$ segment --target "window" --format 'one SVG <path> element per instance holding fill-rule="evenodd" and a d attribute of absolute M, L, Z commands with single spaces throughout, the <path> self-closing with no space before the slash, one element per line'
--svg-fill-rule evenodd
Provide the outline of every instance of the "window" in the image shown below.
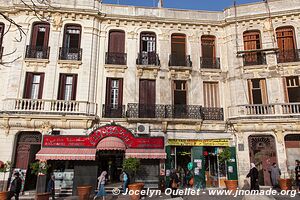
<path fill-rule="evenodd" d="M 65 26 L 64 35 L 63 46 L 60 50 L 60 60 L 81 60 L 81 47 L 80 49 L 81 43 L 81 25 L 69 24 Z"/>
<path fill-rule="evenodd" d="M 175 80 L 173 84 L 173 98 L 174 108 L 173 113 L 175 118 L 183 118 L 187 117 L 187 96 L 186 81 L 179 80 Z"/>
<path fill-rule="evenodd" d="M 201 67 L 204 68 L 220 68 L 219 59 L 220 58 L 216 58 L 215 41 L 215 36 L 209 35 L 203 35 L 201 38 L 201 46 L 202 52 L 201 63 Z"/>
<path fill-rule="evenodd" d="M 25 86 L 24 91 L 23 98 L 28 99 L 42 99 L 43 88 L 44 80 L 44 73 L 35 73 L 27 72 L 26 75 L 25 82 Z"/>
<path fill-rule="evenodd" d="M 220 107 L 219 91 L 219 87 L 218 82 L 204 82 L 203 85 L 204 103 L 204 107 Z"/>
<path fill-rule="evenodd" d="M 261 49 L 260 32 L 255 30 L 253 31 L 248 31 L 244 32 L 243 36 L 244 44 L 244 49 L 245 51 L 249 51 L 244 54 L 244 64 L 245 66 L 250 65 L 254 65 L 265 64 L 264 58 L 263 54 L 259 51 L 255 51 Z M 252 49 L 253 51 L 251 51 Z"/>
<path fill-rule="evenodd" d="M 186 36 L 183 34 L 172 34 L 171 39 L 171 53 L 170 62 L 170 66 L 185 66 L 187 65 L 186 60 Z"/>
<path fill-rule="evenodd" d="M 267 104 L 268 100 L 267 98 L 266 83 L 265 79 L 250 79 L 252 80 L 248 80 L 249 94 L 249 98 L 250 104 Z"/>
<path fill-rule="evenodd" d="M 121 117 L 122 115 L 122 108 L 123 88 L 123 79 L 111 78 L 107 78 L 106 98 L 105 111 L 106 118 L 107 117 Z"/>
<path fill-rule="evenodd" d="M 26 58 L 39 58 L 44 59 L 48 58 L 49 54 L 48 49 L 49 35 L 50 29 L 50 25 L 47 23 L 35 23 L 33 26 L 31 40 L 30 45 L 27 46 L 26 53 Z"/>
<path fill-rule="evenodd" d="M 156 54 L 156 37 L 155 33 L 151 32 L 142 32 L 140 38 L 140 51 L 138 60 L 139 60 L 138 64 L 143 65 L 158 65 L 158 62 Z"/>
<path fill-rule="evenodd" d="M 114 31 L 110 31 L 109 35 L 109 39 L 108 52 L 106 55 L 106 64 L 114 64 L 125 65 L 126 63 L 126 57 L 127 57 L 125 53 L 125 31 L 115 30 Z"/>
<path fill-rule="evenodd" d="M 3 40 L 4 32 L 5 25 L 2 23 L 0 23 L 0 60 L 2 58 L 3 50 L 2 44 Z"/>
<path fill-rule="evenodd" d="M 66 100 L 64 101 L 76 100 L 77 79 L 77 74 L 60 74 L 59 87 L 58 96 L 58 100 Z"/>
<path fill-rule="evenodd" d="M 279 52 L 278 57 L 278 61 L 279 63 L 284 62 L 290 62 L 297 61 L 299 60 L 299 56 L 297 51 L 296 50 L 295 40 L 294 35 L 294 31 L 293 27 L 280 27 L 276 29 L 276 35 L 278 44 Z"/>
<path fill-rule="evenodd" d="M 285 88 L 285 93 L 286 101 L 287 103 L 300 102 L 300 92 L 299 77 L 297 76 L 293 76 L 291 77 L 286 77 L 284 78 Z"/>
<path fill-rule="evenodd" d="M 150 117 L 155 117 L 155 105 L 156 91 L 155 93 L 156 87 L 155 80 L 153 80 L 141 79 L 139 83 L 139 117 L 144 118 L 142 117 L 147 117 L 152 118 Z"/>

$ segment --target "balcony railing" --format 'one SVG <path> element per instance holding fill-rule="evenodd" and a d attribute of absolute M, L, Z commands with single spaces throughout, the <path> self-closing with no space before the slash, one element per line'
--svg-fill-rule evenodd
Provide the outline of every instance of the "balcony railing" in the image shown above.
<path fill-rule="evenodd" d="M 70 60 L 81 61 L 82 59 L 82 49 L 80 48 L 70 48 L 60 47 L 59 52 L 59 60 Z"/>
<path fill-rule="evenodd" d="M 224 115 L 223 108 L 211 107 L 202 107 L 201 109 L 202 115 L 202 119 L 205 120 L 224 120 Z"/>
<path fill-rule="evenodd" d="M 106 52 L 106 64 L 124 65 L 128 64 L 127 63 L 127 54 L 125 53 L 118 53 L 110 52 Z"/>
<path fill-rule="evenodd" d="M 202 57 L 201 56 L 200 61 L 201 68 L 212 69 L 220 69 L 220 59 L 219 57 L 209 58 Z"/>
<path fill-rule="evenodd" d="M 277 55 L 277 61 L 278 63 L 293 62 L 299 62 L 300 60 L 300 49 L 291 49 L 289 50 L 279 51 Z"/>
<path fill-rule="evenodd" d="M 192 67 L 192 62 L 190 56 L 190 55 L 183 56 L 181 55 L 171 54 L 169 57 L 169 66 L 181 66 Z"/>
<path fill-rule="evenodd" d="M 256 117 L 263 116 L 265 117 L 270 116 L 268 117 L 277 116 L 284 116 L 299 115 L 300 118 L 300 102 L 298 103 L 286 103 L 266 104 L 262 104 L 246 105 L 242 105 L 234 107 L 230 107 L 229 109 L 230 117 L 243 117 L 247 116 Z"/>
<path fill-rule="evenodd" d="M 250 53 L 245 53 L 243 56 L 243 62 L 244 66 L 261 65 L 265 65 L 266 63 L 266 57 L 265 53 L 259 52 L 248 52 Z"/>
<path fill-rule="evenodd" d="M 143 53 L 139 53 L 136 62 L 137 65 L 150 65 L 159 66 L 160 64 L 159 55 L 154 52 L 141 52 Z"/>
<path fill-rule="evenodd" d="M 4 46 L 0 47 L 0 60 L 1 60 L 3 55 L 3 51 L 4 47 L 2 47 Z"/>
<path fill-rule="evenodd" d="M 102 114 L 103 117 L 106 118 L 124 118 L 125 116 L 125 105 L 103 105 Z"/>
<path fill-rule="evenodd" d="M 88 102 L 80 101 L 73 101 L 55 100 L 33 99 L 5 99 L 4 102 L 3 112 L 22 113 L 22 112 L 29 113 L 62 114 L 76 114 L 91 115 L 95 115 L 97 110 L 97 104 Z"/>
<path fill-rule="evenodd" d="M 26 48 L 26 53 L 25 58 L 29 58 L 42 59 L 48 59 L 49 57 L 50 47 L 39 47 L 27 45 Z"/>

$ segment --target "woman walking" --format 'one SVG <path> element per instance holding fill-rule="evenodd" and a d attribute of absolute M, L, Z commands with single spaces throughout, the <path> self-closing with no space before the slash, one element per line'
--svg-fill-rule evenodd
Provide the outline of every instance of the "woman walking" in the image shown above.
<path fill-rule="evenodd" d="M 251 165 L 251 168 L 247 176 L 248 179 L 250 177 L 251 186 L 250 187 L 250 191 L 253 190 L 259 190 L 258 177 L 258 171 L 254 163 L 249 164 Z"/>
<path fill-rule="evenodd" d="M 99 197 L 100 197 L 104 198 L 102 199 L 105 200 L 105 196 L 107 196 L 104 185 L 105 185 L 107 172 L 105 171 L 104 170 L 98 178 L 98 192 L 94 198 L 95 199 Z"/>

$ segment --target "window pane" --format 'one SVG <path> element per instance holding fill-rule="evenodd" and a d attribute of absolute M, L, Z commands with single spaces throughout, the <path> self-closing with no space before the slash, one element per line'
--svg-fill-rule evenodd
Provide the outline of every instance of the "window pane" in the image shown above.
<path fill-rule="evenodd" d="M 67 76 L 66 79 L 65 94 L 65 95 L 64 99 L 68 101 L 72 99 L 72 88 L 73 76 Z"/>
<path fill-rule="evenodd" d="M 35 74 L 34 76 L 33 74 L 33 80 L 31 89 L 31 93 L 30 98 L 33 99 L 38 99 L 39 90 L 40 80 L 40 75 Z"/>

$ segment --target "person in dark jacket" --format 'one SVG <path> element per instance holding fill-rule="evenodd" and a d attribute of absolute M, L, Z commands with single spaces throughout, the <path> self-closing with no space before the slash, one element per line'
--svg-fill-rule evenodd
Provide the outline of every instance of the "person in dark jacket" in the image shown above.
<path fill-rule="evenodd" d="M 172 189 L 171 198 L 177 197 L 176 196 L 176 191 L 178 188 L 180 181 L 175 169 L 174 168 L 171 172 L 170 177 L 170 186 L 168 186 Z"/>
<path fill-rule="evenodd" d="M 251 163 L 251 168 L 247 176 L 248 179 L 250 176 L 250 184 L 251 182 L 250 190 L 259 190 L 258 177 L 258 171 L 254 163 Z"/>
<path fill-rule="evenodd" d="M 51 175 L 51 177 L 48 183 L 47 188 L 47 192 L 51 193 L 52 200 L 55 200 L 55 176 L 53 175 Z"/>
<path fill-rule="evenodd" d="M 298 160 L 296 160 L 295 175 L 296 181 L 297 191 L 300 192 L 300 161 Z"/>
<path fill-rule="evenodd" d="M 21 180 L 19 172 L 15 172 L 14 175 L 15 178 L 14 179 L 11 184 L 9 198 L 10 200 L 13 197 L 15 197 L 15 200 L 19 200 L 19 195 L 21 191 L 22 187 L 22 180 Z"/>

